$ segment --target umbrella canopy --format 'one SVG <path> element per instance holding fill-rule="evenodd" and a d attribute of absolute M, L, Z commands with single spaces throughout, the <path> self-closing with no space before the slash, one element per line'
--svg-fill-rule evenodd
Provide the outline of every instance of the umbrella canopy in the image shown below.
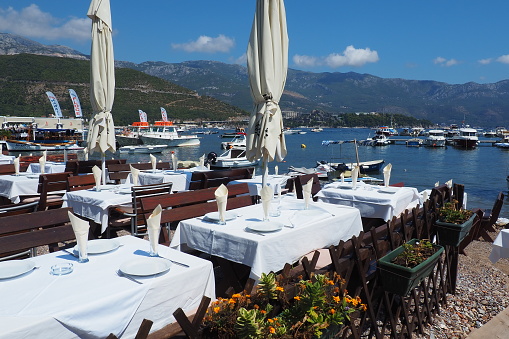
<path fill-rule="evenodd" d="M 263 158 L 263 164 L 266 168 L 266 163 L 274 160 L 282 161 L 287 153 L 283 130 L 283 121 L 279 101 L 283 93 L 287 75 L 288 59 L 288 40 L 285 9 L 283 0 L 257 0 L 254 19 L 247 51 L 247 62 L 251 93 L 255 106 L 250 118 L 248 129 L 246 154 L 249 160 Z"/>
<path fill-rule="evenodd" d="M 103 154 L 107 151 L 116 152 L 116 147 L 113 118 L 111 114 L 114 98 L 115 82 L 111 19 L 110 4 L 110 0 L 92 0 L 87 15 L 92 21 L 91 71 L 91 87 L 90 91 L 91 103 L 95 115 L 90 124 L 87 142 L 87 147 L 90 154 L 97 151 Z"/>

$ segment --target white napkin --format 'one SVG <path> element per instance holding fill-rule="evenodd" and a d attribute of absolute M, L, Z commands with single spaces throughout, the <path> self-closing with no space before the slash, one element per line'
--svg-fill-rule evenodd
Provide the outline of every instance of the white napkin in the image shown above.
<path fill-rule="evenodd" d="M 423 202 L 426 202 L 428 200 L 429 196 L 427 191 L 425 190 L 422 195 L 423 197 Z"/>
<path fill-rule="evenodd" d="M 344 173 L 343 171 L 340 175 L 341 184 L 342 183 L 344 183 Z"/>
<path fill-rule="evenodd" d="M 385 166 L 383 170 L 384 180 L 384 186 L 387 187 L 389 186 L 390 179 L 392 167 L 392 165 L 390 162 L 389 164 Z"/>
<path fill-rule="evenodd" d="M 204 166 L 205 158 L 205 154 L 203 154 L 199 159 L 199 166 L 202 167 Z"/>
<path fill-rule="evenodd" d="M 47 155 L 47 151 L 44 151 L 43 153 L 43 157 L 42 155 L 39 160 L 40 168 L 40 173 L 43 174 L 45 173 L 45 167 Z"/>
<path fill-rule="evenodd" d="M 153 172 L 155 172 L 156 169 L 157 161 L 156 157 L 151 154 L 148 156 L 150 156 L 150 160 L 152 167 Z"/>
<path fill-rule="evenodd" d="M 134 186 L 138 186 L 139 184 L 139 176 L 140 170 L 135 168 L 130 164 L 129 165 L 131 173 L 132 181 L 132 182 Z"/>
<path fill-rule="evenodd" d="M 450 189 L 453 187 L 453 182 L 451 178 L 450 180 L 446 182 L 447 187 Z"/>
<path fill-rule="evenodd" d="M 81 254 L 82 258 L 87 258 L 87 243 L 88 239 L 89 227 L 90 227 L 89 222 L 79 218 L 72 213 L 73 212 L 68 211 L 68 215 L 75 235 L 79 251 Z"/>
<path fill-rule="evenodd" d="M 95 165 L 92 169 L 92 171 L 94 178 L 96 186 L 96 191 L 98 191 L 100 190 L 100 186 L 101 180 L 102 172 L 100 168 L 96 166 Z"/>
<path fill-rule="evenodd" d="M 157 255 L 157 249 L 159 241 L 160 225 L 162 210 L 160 203 L 153 211 L 151 215 L 147 219 L 147 227 L 149 240 L 151 248 L 151 253 Z"/>
<path fill-rule="evenodd" d="M 16 176 L 17 175 L 19 174 L 20 164 L 19 165 L 20 157 L 21 155 L 18 156 L 18 157 L 13 160 L 14 168 Z"/>
<path fill-rule="evenodd" d="M 171 156 L 172 166 L 174 171 L 175 169 L 175 172 L 178 168 L 178 160 L 174 153 L 172 153 Z"/>
<path fill-rule="evenodd" d="M 353 170 L 351 172 L 352 188 L 355 188 L 357 184 L 357 180 L 359 173 L 359 166 L 354 166 Z"/>
<path fill-rule="evenodd" d="M 88 149 L 86 146 L 83 151 L 84 155 L 84 160 L 86 161 L 90 160 L 88 158 Z"/>
<path fill-rule="evenodd" d="M 278 166 L 276 165 L 274 169 L 276 177 L 278 174 Z"/>
<path fill-rule="evenodd" d="M 435 184 L 435 187 L 438 187 L 440 185 L 438 180 Z"/>
<path fill-rule="evenodd" d="M 261 190 L 260 194 L 261 198 L 263 211 L 264 215 L 264 220 L 268 220 L 269 213 L 270 209 L 270 203 L 273 198 L 274 194 L 272 187 L 268 186 L 264 186 Z"/>
<path fill-rule="evenodd" d="M 223 184 L 221 184 L 215 191 L 215 197 L 218 208 L 219 216 L 219 218 L 221 222 L 225 222 L 225 214 L 227 205 L 228 191 L 227 187 Z"/>
<path fill-rule="evenodd" d="M 303 195 L 305 204 L 305 208 L 307 209 L 309 205 L 309 200 L 310 202 L 312 188 L 313 182 L 313 178 L 311 178 L 307 183 L 302 186 Z"/>

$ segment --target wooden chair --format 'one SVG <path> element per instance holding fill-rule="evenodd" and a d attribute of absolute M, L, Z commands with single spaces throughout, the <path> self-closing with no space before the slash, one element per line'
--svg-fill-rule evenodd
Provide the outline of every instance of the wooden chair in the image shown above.
<path fill-rule="evenodd" d="M 61 208 L 58 209 L 8 216 L 1 218 L 0 239 L 0 256 L 3 256 L 14 253 L 24 251 L 40 246 L 56 244 L 66 241 L 74 240 L 75 236 L 67 212 L 73 209 L 69 208 Z M 57 246 L 50 246 L 50 252 L 56 250 Z"/>
<path fill-rule="evenodd" d="M 23 203 L 38 201 L 38 211 L 42 211 L 47 209 L 58 208 L 62 206 L 63 202 L 62 197 L 67 188 L 67 178 L 73 174 L 70 172 L 64 172 L 60 173 L 40 174 L 39 179 L 38 190 L 39 196 L 29 197 L 22 200 Z"/>
<path fill-rule="evenodd" d="M 78 167 L 79 165 L 78 160 L 70 160 L 66 162 L 65 171 L 65 172 L 69 172 L 73 173 L 74 176 L 78 175 Z"/>
<path fill-rule="evenodd" d="M 0 206 L 0 218 L 12 215 L 22 214 L 34 212 L 37 210 L 38 205 L 39 201 L 31 201 L 33 202 L 25 203 L 13 204 Z"/>
<path fill-rule="evenodd" d="M 0 167 L 0 175 L 16 174 L 15 173 L 15 169 L 14 164 L 1 164 Z"/>
<path fill-rule="evenodd" d="M 251 178 L 255 167 L 250 167 L 248 168 L 241 168 L 221 170 L 207 171 L 196 171 L 192 173 L 190 182 L 189 186 L 189 190 L 194 190 L 220 186 L 221 184 L 225 184 L 225 185 L 231 181 L 242 179 L 247 179 Z"/>
<path fill-rule="evenodd" d="M 89 189 L 95 187 L 95 179 L 93 174 L 88 174 L 84 175 L 73 175 L 68 177 L 67 180 L 67 191 L 73 191 Z"/>
<path fill-rule="evenodd" d="M 499 192 L 492 208 L 493 209 L 486 209 L 482 211 L 482 216 L 481 221 L 476 233 L 474 235 L 475 239 L 482 237 L 485 241 L 492 242 L 495 240 L 489 235 L 489 232 L 495 232 L 494 226 L 496 223 L 500 214 L 503 204 L 504 198 L 504 194 L 501 192 Z"/>
<path fill-rule="evenodd" d="M 141 202 L 142 198 L 152 197 L 157 199 L 161 196 L 170 194 L 173 183 L 168 183 L 140 186 L 132 186 L 131 191 L 132 201 L 130 205 L 122 206 L 118 206 L 111 211 L 107 232 L 107 237 L 110 237 L 111 230 L 118 229 L 129 229 L 133 236 L 142 236 L 146 234 L 146 213 L 143 213 Z"/>
<path fill-rule="evenodd" d="M 107 164 L 109 179 L 115 182 L 115 184 L 120 184 L 123 180 L 127 179 L 127 178 L 130 173 L 130 165 L 135 168 L 141 170 L 149 170 L 153 168 L 150 163 L 139 163 L 125 164 L 127 163 L 119 164 L 117 163 Z M 171 164 L 168 162 L 158 162 L 155 169 L 163 170 L 167 170 L 171 169 Z"/>
<path fill-rule="evenodd" d="M 78 166 L 77 173 L 80 174 L 85 174 L 92 173 L 92 168 L 97 165 L 100 169 L 102 167 L 102 163 L 101 160 L 81 160 L 83 161 L 78 161 Z M 105 165 L 108 166 L 108 164 L 124 164 L 126 163 L 126 159 L 111 159 L 105 161 Z"/>
<path fill-rule="evenodd" d="M 147 339 L 151 328 L 153 324 L 153 321 L 144 318 L 140 326 L 134 339 Z M 107 339 L 117 339 L 118 337 L 112 333 L 105 338 Z"/>
<path fill-rule="evenodd" d="M 296 195 L 298 199 L 303 199 L 303 185 L 307 184 L 307 182 L 311 179 L 313 179 L 311 192 L 312 196 L 316 195 L 320 190 L 321 188 L 318 176 L 317 174 L 306 174 L 304 175 L 296 176 L 294 180 L 295 185 Z"/>

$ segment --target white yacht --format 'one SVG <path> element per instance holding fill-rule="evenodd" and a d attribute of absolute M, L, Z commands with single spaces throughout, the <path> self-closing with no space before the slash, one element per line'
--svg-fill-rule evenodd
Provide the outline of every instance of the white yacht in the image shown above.
<path fill-rule="evenodd" d="M 434 129 L 428 131 L 428 135 L 425 139 L 424 142 L 425 146 L 432 147 L 444 147 L 446 146 L 446 142 L 445 133 L 443 130 Z"/>
<path fill-rule="evenodd" d="M 453 141 L 454 145 L 455 146 L 459 148 L 470 149 L 475 148 L 478 144 L 479 142 L 477 134 L 477 130 L 472 128 L 460 128 L 459 131 L 459 135 L 453 137 Z"/>
<path fill-rule="evenodd" d="M 192 146 L 196 146 L 200 144 L 200 139 L 195 135 L 181 135 L 177 132 L 177 128 L 173 126 L 171 122 L 157 121 L 154 126 L 150 127 L 148 131 L 143 132 L 140 137 L 144 144 L 151 145 L 166 145 L 170 147 Z"/>

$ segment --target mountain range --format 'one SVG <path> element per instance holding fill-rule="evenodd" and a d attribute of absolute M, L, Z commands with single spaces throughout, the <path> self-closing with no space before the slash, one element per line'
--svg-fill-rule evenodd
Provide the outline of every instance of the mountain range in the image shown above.
<path fill-rule="evenodd" d="M 442 124 L 459 124 L 463 122 L 476 126 L 492 127 L 509 125 L 509 80 L 488 84 L 480 84 L 472 82 L 461 84 L 449 84 L 441 82 L 425 80 L 408 80 L 396 78 L 381 78 L 369 74 L 332 72 L 315 73 L 289 69 L 285 90 L 280 102 L 283 112 L 295 112 L 295 114 L 308 114 L 318 111 L 332 115 L 357 112 L 372 112 L 401 114 Z M 168 81 L 197 92 L 201 96 L 209 96 L 249 112 L 252 107 L 247 70 L 244 66 L 211 61 L 190 61 L 179 63 L 170 63 L 149 61 L 137 64 L 127 61 L 116 61 L 116 67 L 133 69 Z M 63 46 L 46 46 L 22 37 L 0 33 L 0 54 L 31 53 L 82 59 L 88 56 Z"/>

